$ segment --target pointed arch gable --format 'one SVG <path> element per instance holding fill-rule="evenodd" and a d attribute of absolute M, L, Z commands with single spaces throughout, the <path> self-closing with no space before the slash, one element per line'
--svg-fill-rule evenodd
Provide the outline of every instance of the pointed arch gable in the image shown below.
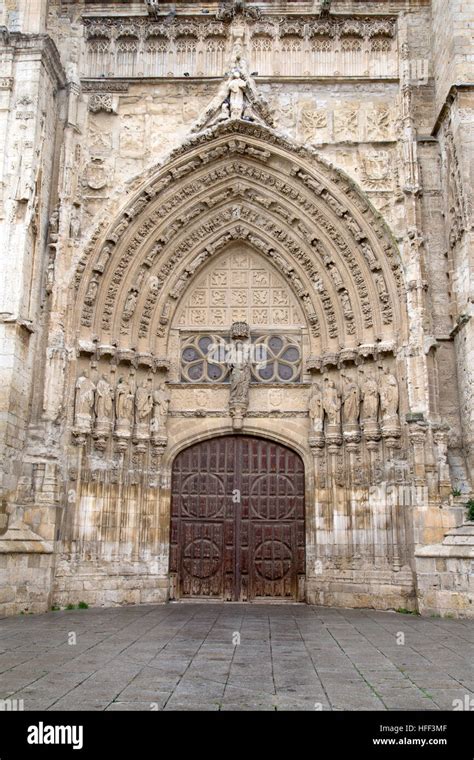
<path fill-rule="evenodd" d="M 292 144 L 264 126 L 239 121 L 222 124 L 188 139 L 164 164 L 144 177 L 139 189 L 112 222 L 95 233 L 75 272 L 75 311 L 81 324 L 74 325 L 84 340 L 93 335 L 101 341 L 125 346 L 132 345 L 140 351 L 156 353 L 176 307 L 176 288 L 199 271 L 199 267 L 231 241 L 241 240 L 267 256 L 281 271 L 302 305 L 317 353 L 401 338 L 406 328 L 403 280 L 400 258 L 390 232 L 353 181 L 321 159 L 315 152 Z"/>

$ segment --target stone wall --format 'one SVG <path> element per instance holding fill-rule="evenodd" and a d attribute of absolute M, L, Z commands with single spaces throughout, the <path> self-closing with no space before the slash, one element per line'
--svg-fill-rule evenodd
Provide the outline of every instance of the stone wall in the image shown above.
<path fill-rule="evenodd" d="M 474 445 L 471 189 L 473 181 L 470 23 L 474 18 L 473 2 L 357 2 L 333 0 L 330 15 L 306 3 L 216 7 L 204 15 L 178 4 L 176 16 L 148 15 L 146 4 L 99 6 L 74 2 L 18 2 L 8 3 L 0 78 L 0 135 L 7 159 L 3 167 L 2 226 L 5 278 L 1 312 L 3 489 L 4 512 L 11 515 L 2 554 L 17 581 L 6 580 L 5 611 L 9 614 L 43 598 L 61 605 L 82 600 L 94 605 L 156 602 L 168 599 L 170 488 L 174 456 L 189 444 L 228 432 L 261 435 L 296 449 L 304 459 L 306 476 L 306 601 L 317 604 L 416 609 L 470 615 L 466 559 L 453 540 L 440 582 L 444 535 L 464 520 L 452 488 L 470 494 Z M 190 377 L 182 361 L 185 340 L 194 351 L 200 335 L 228 339 L 232 322 L 250 324 L 251 341 L 285 334 L 300 353 L 296 382 L 258 382 L 257 370 L 243 400 L 233 401 L 230 378 Z M 34 541 L 54 542 L 55 554 L 13 554 L 11 529 L 16 525 Z M 333 383 L 341 407 L 332 419 L 329 405 L 320 416 L 318 394 Z M 28 589 L 30 560 L 45 571 L 12 608 L 13 585 Z M 351 386 L 355 404 L 342 402 Z M 360 395 L 369 379 L 377 389 Z M 233 92 L 231 68 L 240 72 Z"/>

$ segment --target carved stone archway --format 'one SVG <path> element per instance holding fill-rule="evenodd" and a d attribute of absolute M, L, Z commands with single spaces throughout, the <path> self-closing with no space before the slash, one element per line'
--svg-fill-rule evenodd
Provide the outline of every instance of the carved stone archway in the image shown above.
<path fill-rule="evenodd" d="M 330 589 L 336 581 L 341 554 L 357 576 L 357 566 L 377 583 L 384 572 L 396 598 L 406 602 L 413 590 L 407 552 L 405 515 L 384 515 L 386 556 L 375 558 L 377 547 L 354 547 L 358 528 L 350 522 L 321 587 L 316 577 L 318 552 L 329 553 L 338 513 L 359 499 L 367 513 L 370 485 L 393 476 L 397 450 L 407 448 L 406 430 L 400 427 L 398 412 L 407 408 L 405 365 L 400 353 L 408 328 L 402 270 L 398 251 L 386 226 L 353 182 L 312 152 L 294 144 L 263 125 L 237 119 L 216 125 L 190 138 L 161 165 L 136 180 L 128 189 L 129 201 L 118 210 L 111 205 L 77 263 L 66 340 L 75 347 L 78 360 L 71 362 L 65 393 L 69 412 L 63 438 L 69 454 L 68 488 L 72 478 L 79 494 L 63 525 L 63 559 L 58 563 L 57 594 L 67 593 L 69 562 L 82 569 L 92 557 L 100 569 L 99 587 L 124 561 L 147 589 L 153 577 L 157 582 L 145 600 L 163 600 L 168 592 L 169 450 L 233 429 L 226 383 L 183 382 L 180 364 L 182 331 L 193 327 L 182 310 L 206 275 L 240 252 L 256 259 L 293 304 L 301 336 L 301 368 L 292 387 L 277 380 L 250 385 L 250 403 L 246 402 L 237 427 L 243 434 L 262 433 L 279 441 L 283 418 L 287 437 L 315 467 L 307 469 L 305 487 L 313 502 L 307 504 L 307 599 L 339 601 Z M 380 416 L 359 422 L 358 371 L 385 384 L 381 361 L 397 394 L 389 416 L 381 401 Z M 314 397 L 323 384 L 327 411 L 321 429 L 317 426 Z M 332 396 L 340 397 L 338 422 L 334 424 L 328 405 Z M 259 341 L 259 324 L 249 311 L 250 334 Z M 273 329 L 282 331 L 285 323 L 277 320 Z M 355 402 L 357 419 L 349 419 Z M 356 402 L 342 400 L 352 392 Z M 366 524 L 367 537 L 374 528 Z"/>
<path fill-rule="evenodd" d="M 101 342 L 116 341 L 121 348 L 135 344 L 138 352 L 159 352 L 180 290 L 205 262 L 232 240 L 245 240 L 269 257 L 284 274 L 302 302 L 313 329 L 313 352 L 322 354 L 348 347 L 403 339 L 406 328 L 402 272 L 398 252 L 385 225 L 352 181 L 321 160 L 315 153 L 293 145 L 265 127 L 240 121 L 221 124 L 191 139 L 173 154 L 163 167 L 142 179 L 140 190 L 107 228 L 99 227 L 77 265 L 75 280 L 76 297 L 73 321 L 83 343 L 95 336 Z"/>

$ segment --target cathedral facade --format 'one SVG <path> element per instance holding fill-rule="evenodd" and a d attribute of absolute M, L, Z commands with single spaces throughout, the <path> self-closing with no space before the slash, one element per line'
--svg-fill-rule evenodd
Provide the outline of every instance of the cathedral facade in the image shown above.
<path fill-rule="evenodd" d="M 474 449 L 473 213 L 474 127 L 474 0 L 359 0 L 180 2 L 102 2 L 98 0 L 4 0 L 1 9 L 0 108 L 1 178 L 0 613 L 38 612 L 81 602 L 94 607 L 191 599 L 238 601 L 285 600 L 340 607 L 368 607 L 464 617 L 474 615 L 474 502 L 471 498 Z"/>

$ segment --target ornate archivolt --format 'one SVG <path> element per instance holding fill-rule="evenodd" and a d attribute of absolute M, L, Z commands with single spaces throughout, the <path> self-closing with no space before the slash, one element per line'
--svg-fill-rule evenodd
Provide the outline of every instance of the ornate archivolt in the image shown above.
<path fill-rule="evenodd" d="M 75 276 L 76 302 L 74 312 L 81 343 L 92 342 L 159 356 L 165 355 L 169 327 L 190 284 L 228 246 L 240 242 L 262 255 L 284 280 L 305 314 L 313 355 L 399 342 L 405 332 L 403 279 L 398 254 L 386 227 L 351 180 L 324 162 L 314 152 L 293 145 L 264 126 L 235 120 L 217 125 L 193 137 L 172 154 L 168 162 L 144 178 L 141 188 L 111 224 L 98 228 L 79 262 Z"/>

